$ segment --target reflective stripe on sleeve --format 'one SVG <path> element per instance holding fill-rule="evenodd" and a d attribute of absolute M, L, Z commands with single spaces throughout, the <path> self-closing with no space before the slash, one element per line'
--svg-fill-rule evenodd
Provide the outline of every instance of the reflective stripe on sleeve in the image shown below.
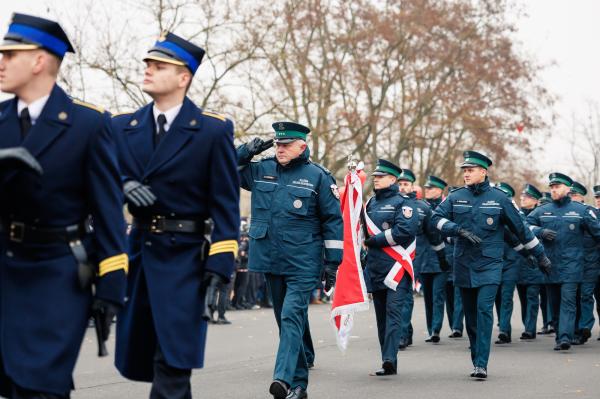
<path fill-rule="evenodd" d="M 519 251 L 524 248 L 523 244 L 520 244 L 518 245 L 512 248 L 514 249 L 512 250 Z"/>
<path fill-rule="evenodd" d="M 445 248 L 445 245 L 442 241 L 442 243 L 436 246 L 432 246 L 432 249 L 437 252 L 438 251 L 439 251 Z"/>
<path fill-rule="evenodd" d="M 438 230 L 442 230 L 442 228 L 449 220 L 445 218 L 443 218 L 437 223 L 436 227 Z"/>
<path fill-rule="evenodd" d="M 324 244 L 325 248 L 330 249 L 339 249 L 343 250 L 344 244 L 344 242 L 340 240 L 324 240 Z"/>
<path fill-rule="evenodd" d="M 539 240 L 535 237 L 533 239 L 524 245 L 524 248 L 529 250 L 533 248 L 539 244 Z"/>

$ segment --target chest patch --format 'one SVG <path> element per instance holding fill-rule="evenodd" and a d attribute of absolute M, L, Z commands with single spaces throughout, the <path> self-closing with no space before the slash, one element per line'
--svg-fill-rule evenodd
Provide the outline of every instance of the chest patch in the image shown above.
<path fill-rule="evenodd" d="M 484 206 L 499 206 L 501 205 L 497 202 L 493 200 L 490 200 L 485 202 L 481 205 Z"/>
<path fill-rule="evenodd" d="M 277 176 L 265 175 L 264 174 L 263 179 L 268 180 L 277 180 Z"/>
<path fill-rule="evenodd" d="M 314 187 L 314 186 L 309 180 L 302 178 L 297 180 L 292 181 L 292 184 L 308 187 Z"/>
<path fill-rule="evenodd" d="M 388 222 L 383 222 L 382 225 L 382 229 L 386 230 L 390 228 L 390 226 Z"/>
<path fill-rule="evenodd" d="M 589 212 L 591 216 L 595 219 L 597 219 L 597 217 L 595 213 L 595 212 L 590 209 Z"/>
<path fill-rule="evenodd" d="M 467 200 L 462 200 L 458 199 L 460 200 L 455 200 L 454 203 L 459 204 L 468 204 L 471 202 Z"/>
<path fill-rule="evenodd" d="M 570 230 L 574 230 L 575 229 L 575 225 L 574 224 L 570 224 L 569 227 Z"/>
<path fill-rule="evenodd" d="M 492 224 L 493 226 L 494 221 L 495 220 L 491 217 L 489 217 L 486 219 L 486 223 L 491 226 Z"/>
<path fill-rule="evenodd" d="M 300 209 L 303 205 L 302 201 L 298 199 L 296 199 L 295 201 L 294 199 L 293 205 L 295 209 Z"/>
<path fill-rule="evenodd" d="M 395 210 L 395 207 L 393 205 L 389 204 L 386 205 L 380 208 L 381 211 L 386 211 Z"/>
<path fill-rule="evenodd" d="M 406 206 L 402 206 L 402 212 L 404 216 L 404 217 L 408 219 L 412 217 L 413 213 L 413 211 L 412 207 Z"/>

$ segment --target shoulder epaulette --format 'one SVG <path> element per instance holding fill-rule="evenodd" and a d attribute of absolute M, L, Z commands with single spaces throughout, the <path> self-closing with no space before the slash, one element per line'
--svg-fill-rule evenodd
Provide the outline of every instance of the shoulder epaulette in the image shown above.
<path fill-rule="evenodd" d="M 326 173 L 326 174 L 331 175 L 331 173 L 327 168 L 320 164 L 319 163 L 311 162 L 311 163 L 319 168 Z"/>
<path fill-rule="evenodd" d="M 202 115 L 203 115 L 217 119 L 221 120 L 221 121 L 225 122 L 227 119 L 226 117 L 220 114 L 209 111 L 202 111 Z"/>
<path fill-rule="evenodd" d="M 113 118 L 119 116 L 130 114 L 134 113 L 131 111 L 127 111 L 129 112 L 122 112 L 111 114 L 112 119 Z"/>
<path fill-rule="evenodd" d="M 83 106 L 94 110 L 100 113 L 104 113 L 104 108 L 76 99 L 72 99 L 72 102 L 75 104 Z"/>

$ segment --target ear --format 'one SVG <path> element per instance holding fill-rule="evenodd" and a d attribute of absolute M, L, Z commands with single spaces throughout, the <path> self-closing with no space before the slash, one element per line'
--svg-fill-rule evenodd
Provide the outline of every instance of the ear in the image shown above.
<path fill-rule="evenodd" d="M 32 58 L 31 57 L 32 67 L 32 73 L 35 75 L 39 74 L 46 69 L 49 61 L 48 56 L 41 51 L 35 51 Z"/>
<path fill-rule="evenodd" d="M 186 72 L 180 74 L 180 78 L 179 87 L 181 88 L 185 88 L 189 85 L 192 78 L 191 74 L 186 71 Z"/>

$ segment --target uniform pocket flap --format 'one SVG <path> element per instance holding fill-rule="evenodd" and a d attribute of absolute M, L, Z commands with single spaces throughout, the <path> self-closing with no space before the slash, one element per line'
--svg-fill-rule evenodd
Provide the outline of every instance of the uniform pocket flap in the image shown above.
<path fill-rule="evenodd" d="M 482 255 L 486 257 L 493 258 L 501 258 L 503 257 L 504 249 L 503 245 L 499 245 L 497 246 L 493 246 L 487 247 L 482 249 Z"/>
<path fill-rule="evenodd" d="M 289 186 L 288 185 L 289 192 L 292 196 L 297 197 L 310 197 L 313 193 L 312 189 L 296 188 Z"/>
<path fill-rule="evenodd" d="M 484 214 L 489 215 L 498 215 L 501 213 L 501 209 L 497 208 L 485 208 L 481 207 L 483 208 L 479 208 L 479 211 Z"/>
<path fill-rule="evenodd" d="M 466 213 L 471 211 L 472 207 L 462 206 L 454 206 L 453 208 L 453 212 L 456 213 Z"/>
<path fill-rule="evenodd" d="M 260 182 L 256 182 L 255 187 L 257 190 L 265 192 L 271 192 L 275 190 L 277 188 L 278 184 L 274 183 Z"/>
<path fill-rule="evenodd" d="M 282 235 L 282 239 L 288 243 L 299 244 L 305 244 L 309 243 L 313 241 L 313 234 L 310 232 L 296 230 L 294 231 L 284 231 Z"/>
<path fill-rule="evenodd" d="M 268 225 L 261 225 L 251 224 L 248 235 L 252 238 L 255 239 L 261 239 L 265 237 L 267 233 L 268 229 Z"/>

